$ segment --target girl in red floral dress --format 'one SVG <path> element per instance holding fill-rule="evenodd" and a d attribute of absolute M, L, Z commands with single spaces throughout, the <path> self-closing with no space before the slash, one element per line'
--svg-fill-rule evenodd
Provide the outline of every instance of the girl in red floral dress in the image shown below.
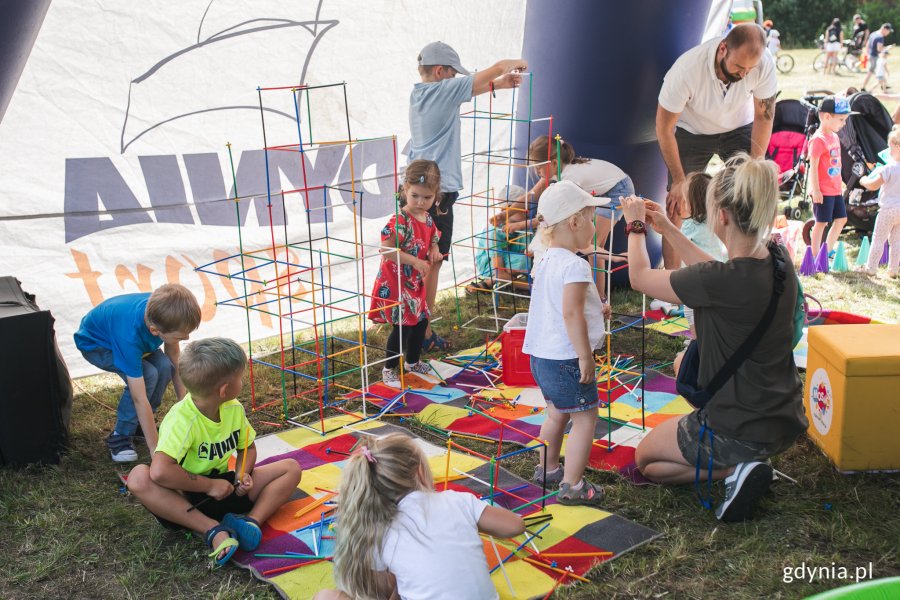
<path fill-rule="evenodd" d="M 407 166 L 400 194 L 400 212 L 392 216 L 381 232 L 382 260 L 372 295 L 370 319 L 377 323 L 389 323 L 394 326 L 387 340 L 387 353 L 389 357 L 383 370 L 383 383 L 399 387 L 400 379 L 398 370 L 401 342 L 405 352 L 405 371 L 427 376 L 431 369 L 419 359 L 430 315 L 426 300 L 425 277 L 434 263 L 443 259 L 437 244 L 440 236 L 429 212 L 440 193 L 440 172 L 436 163 L 429 160 L 414 160 Z"/>

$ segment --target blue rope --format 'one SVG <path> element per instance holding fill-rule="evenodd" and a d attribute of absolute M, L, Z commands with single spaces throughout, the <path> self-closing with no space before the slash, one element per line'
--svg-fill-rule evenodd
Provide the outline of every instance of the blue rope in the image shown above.
<path fill-rule="evenodd" d="M 705 508 L 709 510 L 713 509 L 712 498 L 712 480 L 714 449 L 714 432 L 707 424 L 705 419 L 703 419 L 699 436 L 695 476 L 695 486 L 700 504 Z M 708 463 L 707 486 L 707 498 L 703 496 L 700 483 L 701 461 L 701 456 L 702 444 L 707 431 L 708 432 L 710 445 Z M 700 419 L 699 412 L 698 419 Z"/>

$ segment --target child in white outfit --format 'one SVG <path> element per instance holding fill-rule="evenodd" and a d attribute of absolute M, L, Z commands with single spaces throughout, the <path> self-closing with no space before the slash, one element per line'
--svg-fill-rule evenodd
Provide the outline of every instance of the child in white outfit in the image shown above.
<path fill-rule="evenodd" d="M 599 504 L 603 492 L 582 478 L 593 443 L 599 397 L 595 377 L 596 366 L 592 350 L 600 344 L 605 331 L 604 318 L 609 306 L 602 302 L 594 282 L 590 265 L 575 252 L 589 243 L 595 231 L 593 222 L 594 208 L 609 203 L 607 198 L 593 197 L 572 181 L 564 180 L 553 184 L 540 196 L 537 213 L 540 224 L 537 237 L 548 247 L 533 271 L 534 279 L 523 351 L 531 356 L 531 371 L 547 403 L 546 418 L 539 434 L 547 445 L 539 451 L 541 462 L 535 472 L 535 480 L 544 483 L 561 483 L 557 500 L 562 504 Z M 560 466 L 560 453 L 563 437 L 570 420 L 572 424 L 567 443 L 565 467 Z"/>
<path fill-rule="evenodd" d="M 427 457 L 412 436 L 396 432 L 379 438 L 363 437 L 342 468 L 334 558 L 334 581 L 339 589 L 318 591 L 313 600 L 350 600 L 360 598 L 399 598 L 411 600 L 448 600 L 462 598 L 477 600 L 497 600 L 498 594 L 491 580 L 486 557 L 479 532 L 501 538 L 511 538 L 522 534 L 526 526 L 520 516 L 502 507 L 489 505 L 472 493 L 449 490 L 435 493 L 432 471 Z"/>
<path fill-rule="evenodd" d="M 876 64 L 875 73 L 877 82 L 882 92 L 886 92 L 890 87 L 887 83 L 888 68 L 887 65 L 889 54 L 886 47 L 879 55 Z"/>
<path fill-rule="evenodd" d="M 860 182 L 866 189 L 873 190 L 881 188 L 879 199 L 879 211 L 876 218 L 871 247 L 865 271 L 870 275 L 875 275 L 883 250 L 884 242 L 889 240 L 890 250 L 888 269 L 890 276 L 896 277 L 900 268 L 900 125 L 894 125 L 888 137 L 891 162 L 883 167 L 877 169 L 871 174 L 862 178 Z"/>

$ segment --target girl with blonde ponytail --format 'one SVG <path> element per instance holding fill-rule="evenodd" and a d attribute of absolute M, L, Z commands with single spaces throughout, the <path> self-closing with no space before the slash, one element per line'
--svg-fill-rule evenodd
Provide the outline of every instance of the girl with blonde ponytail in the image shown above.
<path fill-rule="evenodd" d="M 339 493 L 334 560 L 334 578 L 339 590 L 320 591 L 313 600 L 439 599 L 452 598 L 492 599 L 498 594 L 490 579 L 479 531 L 499 537 L 512 537 L 524 532 L 524 522 L 519 516 L 503 508 L 488 505 L 473 494 L 453 491 L 435 492 L 431 470 L 424 454 L 413 438 L 401 433 L 393 433 L 379 438 L 364 437 L 344 467 Z"/>
<path fill-rule="evenodd" d="M 768 242 L 778 197 L 776 164 L 741 154 L 729 160 L 708 184 L 706 221 L 728 250 L 728 260 L 720 263 L 689 241 L 669 220 L 665 211 L 655 203 L 631 196 L 622 202 L 629 235 L 629 270 L 632 287 L 654 297 L 694 309 L 699 355 L 697 383 L 704 390 L 720 372 L 731 373 L 703 407 L 679 419 L 671 419 L 654 428 L 636 449 L 636 462 L 645 477 L 665 485 L 725 479 L 725 499 L 716 509 L 716 518 L 728 522 L 750 519 L 755 506 L 772 482 L 773 470 L 767 459 L 788 449 L 808 426 L 802 403 L 802 385 L 793 358 L 793 327 L 799 284 L 792 264 L 782 249 Z M 687 266 L 678 270 L 652 270 L 644 241 L 647 222 L 675 248 Z M 759 326 L 764 329 L 749 354 L 734 370 L 723 367 Z M 774 307 L 771 319 L 763 320 L 771 301 Z"/>

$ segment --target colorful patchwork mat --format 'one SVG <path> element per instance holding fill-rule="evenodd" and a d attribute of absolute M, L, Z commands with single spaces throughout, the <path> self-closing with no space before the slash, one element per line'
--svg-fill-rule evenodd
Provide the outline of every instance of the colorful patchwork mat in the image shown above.
<path fill-rule="evenodd" d="M 661 310 L 649 310 L 644 313 L 647 323 L 647 329 L 660 332 L 666 335 L 679 337 L 688 336 L 690 332 L 687 319 L 682 315 L 676 315 L 668 316 Z"/>
<path fill-rule="evenodd" d="M 259 465 L 289 457 L 303 467 L 303 476 L 297 492 L 263 527 L 263 542 L 257 550 L 250 553 L 238 551 L 233 561 L 253 572 L 256 577 L 273 585 L 284 598 L 307 600 L 319 590 L 333 587 L 332 563 L 319 557 L 331 557 L 334 546 L 334 532 L 323 515 L 332 509 L 323 503 L 333 497 L 328 490 L 337 490 L 345 457 L 329 450 L 350 451 L 361 433 L 380 436 L 397 430 L 411 436 L 409 430 L 377 421 L 357 422 L 351 415 L 326 419 L 325 430 L 337 429 L 325 435 L 301 428 L 258 438 Z M 662 535 L 658 532 L 602 510 L 586 507 L 565 507 L 548 498 L 545 513 L 553 515 L 528 553 L 522 551 L 505 561 L 491 576 L 501 598 L 527 598 L 545 595 L 561 581 L 566 585 L 578 579 L 564 573 L 570 567 L 575 576 L 581 576 L 597 563 L 609 560 Z M 447 488 L 484 497 L 491 495 L 490 486 L 478 482 L 488 480 L 490 466 L 482 460 L 454 451 L 450 456 L 450 480 Z M 494 500 L 496 504 L 512 509 L 541 498 L 542 489 L 500 469 L 498 488 L 514 492 L 520 500 L 500 493 Z M 447 450 L 415 438 L 427 455 L 439 489 L 447 469 Z M 496 550 L 486 539 L 485 550 L 489 567 L 493 569 L 522 542 L 525 538 L 513 540 L 496 540 Z M 568 554 L 573 556 L 553 558 L 555 564 L 535 553 Z M 518 511 L 522 514 L 540 512 L 539 503 Z M 293 557 L 292 553 L 306 556 L 311 558 Z"/>
<path fill-rule="evenodd" d="M 388 408 L 387 414 L 416 419 L 419 423 L 446 431 L 496 441 L 502 440 L 532 447 L 545 419 L 544 409 L 546 405 L 540 390 L 534 387 L 513 387 L 500 384 L 491 389 L 487 375 L 477 370 L 464 369 L 438 361 L 431 361 L 432 366 L 446 382 L 436 385 L 414 375 L 406 375 L 405 385 L 409 388 L 401 400 L 397 400 L 398 390 L 380 383 L 370 386 L 368 391 L 377 397 L 375 404 Z M 636 468 L 634 456 L 637 445 L 653 427 L 668 419 L 691 412 L 691 406 L 675 392 L 675 379 L 649 369 L 645 374 L 645 383 L 642 415 L 641 390 L 632 377 L 625 376 L 613 383 L 611 392 L 607 394 L 601 382 L 601 406 L 589 466 L 593 469 L 618 471 L 638 485 L 648 483 Z M 475 411 L 469 406 L 472 394 L 487 400 L 475 403 Z M 501 398 L 510 401 L 504 405 L 489 402 Z"/>

